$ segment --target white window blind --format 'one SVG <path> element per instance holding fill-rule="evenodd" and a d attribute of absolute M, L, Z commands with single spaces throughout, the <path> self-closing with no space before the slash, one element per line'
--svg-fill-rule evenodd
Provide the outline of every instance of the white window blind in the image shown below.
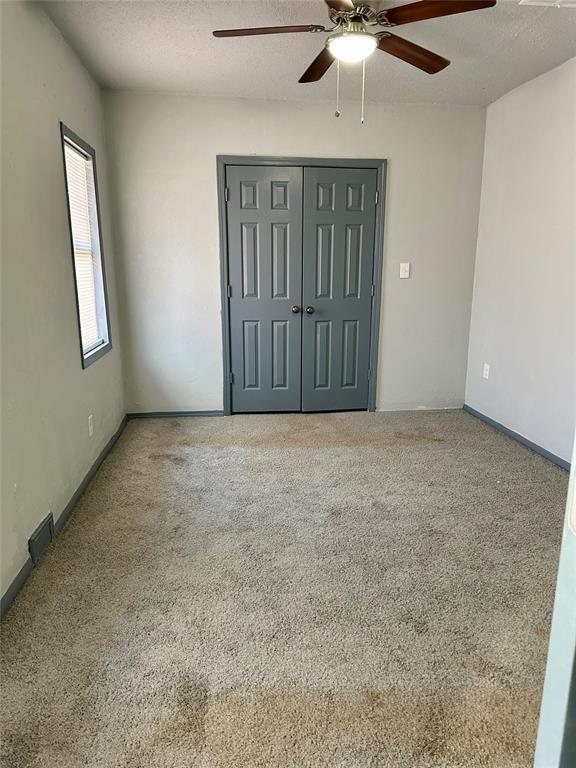
<path fill-rule="evenodd" d="M 98 225 L 94 180 L 93 161 L 66 140 L 64 145 L 69 206 L 75 270 L 82 349 L 85 355 L 107 342 L 107 322 L 99 308 L 104 306 L 103 289 L 101 282 L 101 270 Z"/>

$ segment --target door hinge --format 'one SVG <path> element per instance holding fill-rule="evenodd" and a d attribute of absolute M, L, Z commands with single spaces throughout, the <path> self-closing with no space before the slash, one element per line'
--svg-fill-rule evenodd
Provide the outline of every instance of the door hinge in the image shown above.
<path fill-rule="evenodd" d="M 377 189 L 375 197 L 375 205 L 378 205 L 379 199 L 379 192 Z"/>
<path fill-rule="evenodd" d="M 234 374 L 233 372 L 229 372 L 229 383 L 232 384 L 234 383 Z"/>
<path fill-rule="evenodd" d="M 229 285 L 227 287 L 227 294 L 228 298 L 231 298 L 232 296 L 232 287 L 233 286 Z"/>
<path fill-rule="evenodd" d="M 371 286 L 371 296 L 374 297 L 375 295 L 375 286 L 373 283 Z"/>
<path fill-rule="evenodd" d="M 372 369 L 368 368 L 368 378 L 369 382 L 371 378 L 371 370 Z"/>
<path fill-rule="evenodd" d="M 225 201 L 228 202 L 229 202 L 229 189 L 227 186 L 225 189 Z"/>

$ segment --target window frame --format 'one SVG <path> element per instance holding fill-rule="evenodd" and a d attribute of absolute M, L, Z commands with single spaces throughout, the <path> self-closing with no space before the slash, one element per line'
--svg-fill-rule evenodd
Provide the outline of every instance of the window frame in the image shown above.
<path fill-rule="evenodd" d="M 104 253 L 100 211 L 100 204 L 95 150 L 62 122 L 60 123 L 61 144 L 63 163 L 67 213 L 74 283 L 76 312 L 77 318 L 80 352 L 82 367 L 84 370 L 105 355 L 112 347 L 112 341 Z M 102 291 L 106 323 L 107 341 L 91 350 L 85 352 L 83 347 L 76 266 L 70 202 L 68 186 L 68 176 L 65 151 L 67 142 L 73 146 L 91 160 L 94 183 L 95 211 L 98 234 Z"/>

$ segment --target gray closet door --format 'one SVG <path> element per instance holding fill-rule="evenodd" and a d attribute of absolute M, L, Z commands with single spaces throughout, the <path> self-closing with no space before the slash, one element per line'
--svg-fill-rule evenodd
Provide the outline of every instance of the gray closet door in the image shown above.
<path fill-rule="evenodd" d="M 228 166 L 226 172 L 226 183 L 228 190 L 228 247 L 229 259 L 231 363 L 233 376 L 232 389 L 232 410 L 236 412 L 301 411 L 301 340 L 302 232 L 302 167 Z"/>
<path fill-rule="evenodd" d="M 302 411 L 364 409 L 368 408 L 368 385 L 371 313 L 377 177 L 377 170 L 363 169 L 304 168 L 303 305 L 305 309 L 302 319 Z"/>

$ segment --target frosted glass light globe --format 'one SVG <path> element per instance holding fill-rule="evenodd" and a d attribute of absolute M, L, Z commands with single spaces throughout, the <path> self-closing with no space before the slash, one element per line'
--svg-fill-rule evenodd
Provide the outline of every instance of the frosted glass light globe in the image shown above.
<path fill-rule="evenodd" d="M 345 62 L 359 62 L 367 58 L 377 48 L 377 41 L 374 35 L 361 32 L 353 32 L 336 35 L 328 39 L 328 47 L 330 52 L 339 60 Z"/>

